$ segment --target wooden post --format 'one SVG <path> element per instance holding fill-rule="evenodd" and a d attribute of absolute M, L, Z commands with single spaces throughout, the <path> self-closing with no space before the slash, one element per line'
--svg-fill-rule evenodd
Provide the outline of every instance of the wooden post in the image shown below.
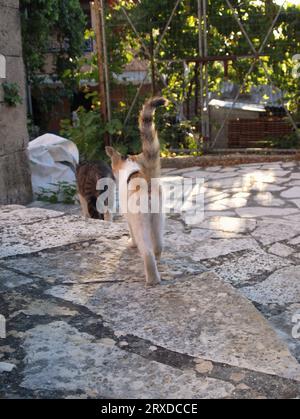
<path fill-rule="evenodd" d="M 98 62 L 99 84 L 99 94 L 101 114 L 102 119 L 105 125 L 108 121 L 107 98 L 106 94 L 105 77 L 104 61 L 103 44 L 102 32 L 101 23 L 102 21 L 100 13 L 101 13 L 100 0 L 95 0 L 92 4 L 93 11 L 95 18 L 95 28 L 96 42 Z M 104 133 L 104 138 L 105 146 L 110 145 L 110 137 L 108 133 Z"/>

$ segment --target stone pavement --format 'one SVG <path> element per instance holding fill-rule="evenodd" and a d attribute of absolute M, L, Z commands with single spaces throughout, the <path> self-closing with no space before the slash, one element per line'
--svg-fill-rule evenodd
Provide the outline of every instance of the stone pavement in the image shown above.
<path fill-rule="evenodd" d="M 295 163 L 271 163 L 222 168 L 218 167 L 163 170 L 166 181 L 177 176 L 205 178 L 205 220 L 193 226 L 185 224 L 185 215 L 174 214 L 167 217 L 166 246 L 160 266 L 163 283 L 155 288 L 145 288 L 142 263 L 135 250 L 127 248 L 128 233 L 123 221 L 119 220 L 113 224 L 90 220 L 86 221 L 77 215 L 79 208 L 53 210 L 46 208 L 9 206 L 0 208 L 0 312 L 6 319 L 7 338 L 0 340 L 0 397 L 127 398 L 300 398 L 300 336 L 297 340 L 297 313 L 300 320 L 300 166 Z"/>

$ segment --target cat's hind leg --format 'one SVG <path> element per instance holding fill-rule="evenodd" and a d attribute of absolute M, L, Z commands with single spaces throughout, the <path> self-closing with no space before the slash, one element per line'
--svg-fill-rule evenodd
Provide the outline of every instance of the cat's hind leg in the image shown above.
<path fill-rule="evenodd" d="M 86 199 L 80 194 L 78 194 L 81 207 L 82 215 L 86 218 L 90 218 L 90 216 L 88 208 L 88 203 Z"/>
<path fill-rule="evenodd" d="M 156 260 L 153 248 L 152 236 L 151 231 L 151 219 L 149 214 L 137 214 L 128 218 L 128 222 L 134 238 L 140 253 L 143 259 L 146 278 L 146 284 L 149 286 L 153 286 L 159 284 L 161 281 L 159 272 L 158 272 Z"/>
<path fill-rule="evenodd" d="M 133 232 L 131 227 L 129 223 L 128 224 L 130 235 L 130 237 L 128 241 L 128 247 L 131 248 L 137 248 L 136 240 L 135 240 Z"/>
<path fill-rule="evenodd" d="M 159 260 L 160 260 L 163 249 L 164 243 L 163 239 L 164 229 L 164 216 L 161 212 L 157 214 L 151 214 L 151 229 L 153 245 L 154 253 L 158 261 Z"/>

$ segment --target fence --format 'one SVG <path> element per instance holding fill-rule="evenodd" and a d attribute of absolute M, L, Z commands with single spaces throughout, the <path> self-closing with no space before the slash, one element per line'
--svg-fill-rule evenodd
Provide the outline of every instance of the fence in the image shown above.
<path fill-rule="evenodd" d="M 257 89 L 259 85 L 259 79 L 264 79 L 270 90 L 270 96 L 276 97 L 276 101 L 266 100 L 261 96 L 260 103 L 282 107 L 284 119 L 277 119 L 271 134 L 275 136 L 295 131 L 299 134 L 295 117 L 296 111 L 292 115 L 283 87 L 285 83 L 281 78 L 280 89 L 273 80 L 274 68 L 281 72 L 286 66 L 286 62 L 280 63 L 280 58 L 276 58 L 277 44 L 283 52 L 285 43 L 289 53 L 293 47 L 300 46 L 300 39 L 296 39 L 288 46 L 288 38 L 282 39 L 282 22 L 294 18 L 299 20 L 300 10 L 295 8 L 285 9 L 287 2 L 283 0 L 279 3 L 271 0 L 262 1 L 261 13 L 251 0 L 246 2 L 227 0 L 219 1 L 203 0 L 184 0 L 164 1 L 169 13 L 164 25 L 155 21 L 155 17 L 148 23 L 149 33 L 145 33 L 145 21 L 141 18 L 136 20 L 136 16 L 143 16 L 143 7 L 150 4 L 144 0 L 136 0 L 122 4 L 118 9 L 123 18 L 116 23 L 108 19 L 106 23 L 108 31 L 115 27 L 130 29 L 136 49 L 135 60 L 140 60 L 146 64 L 142 79 L 135 92 L 124 121 L 125 126 L 135 109 L 138 99 L 145 85 L 149 85 L 153 95 L 164 88 L 169 92 L 180 119 L 186 119 L 192 115 L 199 118 L 198 129 L 206 144 L 211 148 L 215 148 L 224 132 L 224 128 L 230 126 L 229 134 L 238 126 L 231 119 L 235 112 L 237 104 L 245 100 L 245 92 Z M 186 14 L 191 23 L 182 37 L 189 37 L 188 28 L 193 32 L 193 39 L 196 43 L 191 57 L 184 52 L 182 57 L 175 54 L 171 57 L 164 57 L 163 53 L 166 47 L 166 40 L 173 41 L 168 36 L 176 31 L 177 19 L 182 18 L 184 4 L 187 10 Z M 223 82 L 223 96 L 226 96 L 226 88 L 232 87 L 224 116 L 216 130 L 211 129 L 214 123 L 211 119 L 210 100 L 220 94 L 221 78 Z M 177 76 L 183 92 L 179 95 L 173 94 L 170 85 L 173 69 Z M 216 31 L 223 26 L 230 32 L 224 38 L 224 46 L 218 55 L 215 47 L 216 39 L 221 44 L 223 34 Z M 240 73 L 238 78 L 243 81 L 237 87 L 230 83 L 233 72 Z M 289 87 L 289 97 L 297 98 L 299 82 L 295 82 L 294 90 Z M 286 72 L 286 86 L 290 83 L 291 77 L 296 74 L 292 67 L 290 73 Z M 249 123 L 239 125 L 240 130 L 250 130 Z M 300 111 L 300 104 L 295 102 L 293 106 Z M 182 73 L 179 78 L 179 67 Z M 249 94 L 246 101 L 251 100 Z M 106 90 L 109 85 L 106 80 Z M 143 25 L 143 32 L 139 29 Z M 107 103 L 108 110 L 111 104 Z M 293 56 L 299 51 L 294 51 Z M 214 80 L 218 80 L 215 86 Z M 264 121 L 266 127 L 268 122 Z M 231 144 L 235 143 L 234 138 Z"/>

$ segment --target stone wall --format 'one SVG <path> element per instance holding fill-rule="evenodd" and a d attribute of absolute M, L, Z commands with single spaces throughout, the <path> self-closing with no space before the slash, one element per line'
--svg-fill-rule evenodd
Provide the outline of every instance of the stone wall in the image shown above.
<path fill-rule="evenodd" d="M 28 137 L 26 115 L 25 75 L 22 54 L 21 31 L 19 8 L 19 0 L 0 0 L 0 54 L 4 56 L 6 61 L 6 78 L 0 78 L 0 204 L 27 203 L 31 201 L 32 197 L 32 192 L 29 162 L 27 152 Z M 20 93 L 24 103 L 11 108 L 4 103 L 2 84 L 5 82 L 13 82 L 18 84 Z"/>

